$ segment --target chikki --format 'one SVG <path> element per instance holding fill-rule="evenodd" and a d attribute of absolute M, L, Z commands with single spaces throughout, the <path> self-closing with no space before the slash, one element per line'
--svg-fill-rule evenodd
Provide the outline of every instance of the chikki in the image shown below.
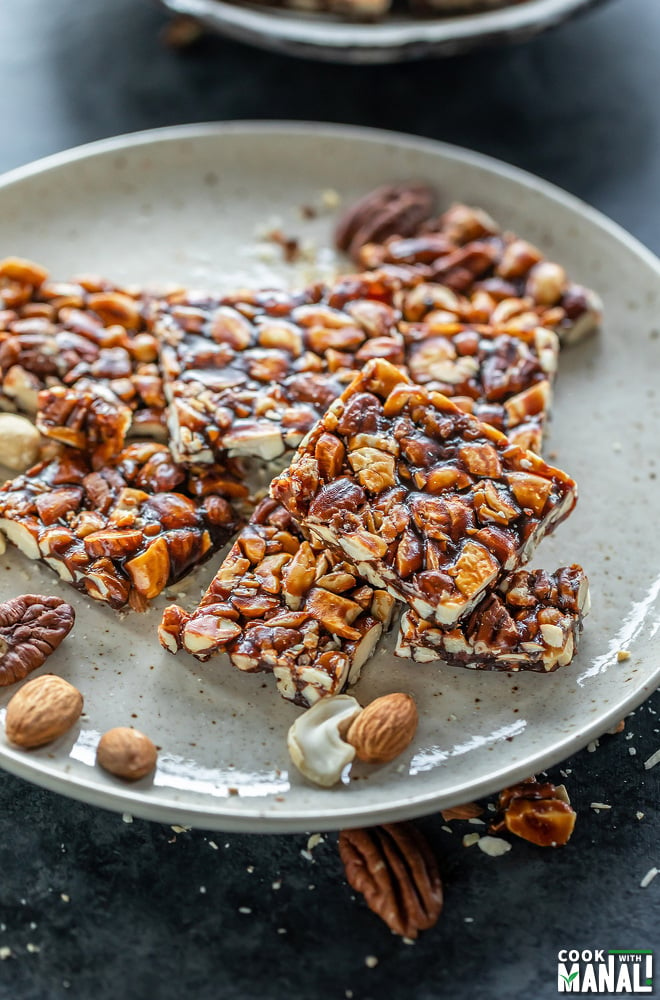
<path fill-rule="evenodd" d="M 101 469 L 93 470 L 89 457 L 81 451 L 64 448 L 54 459 L 40 464 L 0 488 L 0 530 L 30 558 L 42 560 L 79 591 L 118 610 L 129 604 L 134 610 L 144 611 L 148 601 L 192 570 L 228 540 L 239 525 L 230 501 L 246 496 L 248 491 L 231 469 L 215 466 L 198 474 L 175 465 L 165 444 L 150 442 L 134 442 Z"/>
<path fill-rule="evenodd" d="M 427 282 L 441 285 L 470 298 L 478 294 L 482 306 L 492 314 L 501 302 L 518 300 L 518 311 L 532 317 L 533 325 L 546 325 L 555 329 L 562 343 L 577 342 L 596 330 L 602 320 L 602 302 L 595 292 L 573 281 L 562 266 L 546 259 L 540 250 L 514 234 L 506 232 L 482 209 L 456 203 L 437 219 L 428 218 L 413 225 L 404 194 L 400 185 L 393 188 L 403 209 L 398 214 L 393 209 L 387 186 L 366 196 L 344 214 L 336 233 L 338 247 L 349 252 L 361 269 L 381 268 L 385 265 L 413 266 Z M 413 202 L 423 204 L 419 186 L 412 186 Z M 426 204 L 433 204 L 430 193 Z M 512 309 L 509 304 L 499 313 Z"/>
<path fill-rule="evenodd" d="M 394 268 L 385 281 L 377 274 L 341 279 L 333 286 L 315 285 L 298 294 L 279 291 L 246 292 L 222 297 L 190 292 L 174 295 L 160 305 L 153 327 L 160 342 L 160 356 L 169 411 L 171 443 L 176 459 L 182 462 L 209 462 L 223 452 L 272 460 L 296 446 L 367 359 L 379 355 L 399 364 L 404 362 L 402 338 L 395 326 L 400 314 L 389 303 L 402 282 Z"/>
<path fill-rule="evenodd" d="M 274 673 L 280 693 L 286 698 L 308 706 L 324 696 L 336 694 L 357 681 L 364 662 L 371 656 L 384 629 L 389 627 L 394 601 L 387 592 L 376 589 L 360 580 L 354 567 L 342 558 L 309 544 L 301 533 L 294 519 L 277 503 L 267 498 L 258 506 L 246 527 L 241 531 L 196 610 L 191 615 L 176 605 L 166 608 L 159 631 L 160 643 L 173 654 L 183 648 L 203 661 L 225 649 L 236 667 L 247 672 L 266 671 Z"/>
<path fill-rule="evenodd" d="M 447 627 L 470 613 L 486 591 L 528 559 L 539 541 L 572 511 L 577 498 L 577 486 L 567 474 L 546 464 L 539 456 L 510 443 L 505 435 L 456 407 L 447 397 L 412 384 L 402 372 L 384 360 L 371 360 L 303 441 L 289 467 L 271 484 L 271 496 L 285 506 L 310 538 L 315 537 L 355 565 L 360 576 L 408 604 L 422 617 Z"/>
<path fill-rule="evenodd" d="M 94 275 L 67 282 L 50 281 L 46 271 L 37 264 L 17 258 L 7 258 L 0 262 L 0 408 L 35 415 L 40 391 L 64 385 L 72 392 L 98 386 L 115 399 L 118 409 L 127 406 L 131 413 L 130 435 L 166 437 L 165 402 L 157 359 L 156 338 L 147 330 L 150 299 L 135 288 L 120 288 Z"/>
<path fill-rule="evenodd" d="M 432 318 L 423 322 L 398 324 L 405 342 L 406 370 L 413 381 L 431 391 L 438 391 L 451 398 L 456 405 L 506 434 L 512 442 L 534 451 L 540 451 L 544 427 L 550 408 L 553 384 L 558 366 L 559 342 L 555 332 L 539 326 L 529 330 L 505 331 L 497 327 L 481 324 L 450 323 Z"/>
<path fill-rule="evenodd" d="M 587 578 L 580 566 L 573 565 L 549 574 L 542 570 L 529 571 L 519 570 L 505 577 L 494 592 L 487 595 L 467 618 L 450 629 L 443 629 L 421 618 L 411 609 L 402 616 L 395 654 L 421 662 L 441 659 L 451 664 L 480 670 L 525 671 L 550 672 L 571 662 L 576 652 L 583 619 L 589 612 L 589 590 Z"/>

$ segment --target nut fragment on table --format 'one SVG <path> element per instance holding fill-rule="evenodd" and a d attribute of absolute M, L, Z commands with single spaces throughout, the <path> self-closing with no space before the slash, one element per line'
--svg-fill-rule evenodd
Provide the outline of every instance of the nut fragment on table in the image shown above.
<path fill-rule="evenodd" d="M 27 594 L 0 603 L 0 686 L 5 686 L 24 679 L 28 674 L 42 665 L 68 635 L 75 621 L 75 610 L 62 599 L 56 597 Z"/>
<path fill-rule="evenodd" d="M 458 409 L 447 397 L 412 384 L 402 372 L 384 360 L 371 360 L 303 441 L 289 468 L 271 483 L 271 496 L 285 506 L 305 531 L 354 564 L 362 577 L 409 605 L 422 617 L 445 627 L 470 614 L 487 590 L 529 557 L 540 540 L 569 515 L 576 502 L 576 484 L 568 475 L 550 466 L 534 454 L 510 443 L 500 432 Z"/>
<path fill-rule="evenodd" d="M 496 833 L 506 829 L 520 837 L 540 846 L 561 847 L 568 842 L 575 826 L 576 814 L 572 808 L 564 785 L 556 786 L 549 782 L 539 782 L 533 777 L 501 791 L 497 806 L 502 816 L 491 825 L 491 830 Z"/>
<path fill-rule="evenodd" d="M 570 663 L 575 655 L 584 617 L 588 614 L 590 606 L 588 580 L 581 566 L 573 565 L 550 574 L 542 570 L 518 570 L 503 577 L 495 591 L 487 594 L 470 615 L 451 628 L 443 629 L 421 618 L 411 609 L 402 616 L 395 654 L 421 662 L 441 659 L 454 665 L 486 670 L 551 672 Z"/>
<path fill-rule="evenodd" d="M 367 763 L 388 763 L 400 755 L 410 744 L 416 731 L 418 720 L 417 708 L 414 700 L 410 695 L 402 693 L 393 693 L 376 698 L 352 721 L 344 739 L 355 748 L 357 758 Z"/>
<path fill-rule="evenodd" d="M 56 458 L 38 465 L 0 488 L 0 530 L 31 559 L 41 559 L 76 589 L 117 609 L 129 605 L 135 610 L 146 610 L 147 602 L 205 560 L 229 538 L 239 523 L 230 501 L 246 496 L 248 491 L 231 465 L 206 467 L 203 472 L 186 471 L 175 464 L 166 446 L 153 441 L 132 443 L 102 469 L 94 470 L 87 455 L 77 450 L 64 448 Z"/>
<path fill-rule="evenodd" d="M 343 830 L 339 836 L 339 850 L 349 885 L 363 895 L 368 907 L 384 921 L 392 932 L 403 937 L 415 939 L 421 930 L 429 929 L 437 922 L 443 906 L 443 888 L 436 860 L 426 839 L 419 829 L 410 823 L 396 823 L 365 829 Z"/>
<path fill-rule="evenodd" d="M 340 693 L 347 685 L 355 683 L 366 660 L 371 656 L 383 631 L 389 627 L 395 600 L 387 593 L 364 582 L 349 562 L 307 542 L 294 519 L 277 502 L 267 499 L 261 502 L 223 561 L 197 608 L 190 614 L 173 604 L 165 610 L 159 631 L 160 643 L 173 654 L 182 648 L 204 661 L 221 650 L 227 650 L 234 665 L 243 671 L 272 671 L 282 696 L 302 704 L 311 704 L 323 697 Z"/>
<path fill-rule="evenodd" d="M 355 758 L 356 749 L 341 737 L 355 716 L 362 711 L 360 704 L 352 697 L 345 694 L 322 699 L 298 717 L 288 731 L 287 743 L 292 761 L 300 772 L 311 781 L 324 787 L 331 787 L 339 781 L 345 767 Z"/>
<path fill-rule="evenodd" d="M 6 735 L 10 742 L 27 749 L 39 747 L 51 742 L 66 733 L 75 723 L 81 715 L 83 706 L 83 696 L 75 687 L 62 678 L 51 674 L 47 674 L 27 682 L 13 695 L 7 706 L 5 723 Z"/>
<path fill-rule="evenodd" d="M 0 413 L 0 464 L 12 470 L 21 472 L 26 470 L 36 463 L 40 457 L 41 437 L 36 427 L 25 417 L 10 413 Z"/>
<path fill-rule="evenodd" d="M 102 735 L 97 747 L 96 761 L 104 770 L 127 781 L 140 780 L 155 769 L 157 761 L 157 750 L 150 738 L 132 727 L 117 727 L 107 731 Z"/>

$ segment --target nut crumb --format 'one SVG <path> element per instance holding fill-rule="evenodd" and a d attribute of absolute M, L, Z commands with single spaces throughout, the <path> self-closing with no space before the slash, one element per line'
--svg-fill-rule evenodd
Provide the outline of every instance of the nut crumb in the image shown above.
<path fill-rule="evenodd" d="M 617 652 L 617 662 L 625 662 L 631 658 L 631 652 L 622 649 Z"/>
<path fill-rule="evenodd" d="M 491 857 L 497 857 L 502 855 L 511 850 L 512 845 L 508 842 L 500 838 L 487 835 L 479 839 L 478 844 L 479 848 L 486 854 Z"/>
<path fill-rule="evenodd" d="M 590 806 L 594 811 L 598 812 L 602 810 L 609 810 L 612 808 L 609 804 L 597 802 L 591 802 Z"/>
<path fill-rule="evenodd" d="M 300 854 L 304 859 L 308 861 L 313 863 L 314 861 L 312 854 L 307 850 L 303 849 L 301 849 Z"/>
<path fill-rule="evenodd" d="M 452 833 L 453 833 L 452 829 L 448 824 L 447 826 L 446 824 L 441 826 L 441 829 L 446 832 L 451 834 Z"/>
<path fill-rule="evenodd" d="M 653 867 L 645 874 L 640 883 L 640 888 L 646 888 L 655 877 L 660 873 L 660 869 Z"/>
<path fill-rule="evenodd" d="M 199 887 L 199 890 L 200 894 L 206 894 L 207 890 L 205 886 L 203 885 Z"/>
<path fill-rule="evenodd" d="M 595 752 L 599 745 L 599 740 L 597 739 L 590 742 L 587 746 L 587 752 L 591 753 Z"/>
<path fill-rule="evenodd" d="M 326 189 L 321 192 L 320 200 L 322 205 L 325 209 L 332 210 L 337 209 L 342 202 L 342 198 L 336 190 L 332 189 Z"/>
<path fill-rule="evenodd" d="M 649 757 L 644 763 L 644 767 L 647 771 L 651 769 L 660 762 L 660 749 L 659 749 Z"/>
<path fill-rule="evenodd" d="M 176 834 L 181 834 L 186 832 L 190 832 L 191 828 L 189 827 L 177 825 L 175 824 L 170 827 L 172 831 Z"/>
<path fill-rule="evenodd" d="M 243 906 L 238 908 L 238 912 L 245 915 L 249 915 L 252 913 L 252 909 L 248 907 Z"/>
<path fill-rule="evenodd" d="M 60 898 L 63 902 L 67 903 L 70 902 L 70 896 L 66 893 L 60 893 Z"/>
<path fill-rule="evenodd" d="M 462 845 L 465 847 L 469 847 L 479 842 L 481 838 L 479 834 L 475 832 L 464 835 L 462 839 Z"/>
<path fill-rule="evenodd" d="M 27 942 L 26 949 L 29 953 L 35 954 L 41 952 L 41 947 L 31 942 Z"/>
<path fill-rule="evenodd" d="M 369 968 L 375 968 L 378 964 L 379 961 L 377 957 L 372 955 L 365 956 L 365 965 Z"/>
<path fill-rule="evenodd" d="M 131 814 L 127 813 L 123 813 L 122 816 L 122 821 L 127 824 L 129 824 L 133 823 L 133 817 Z"/>
<path fill-rule="evenodd" d="M 12 957 L 13 953 L 10 947 L 6 946 L 2 946 L 0 949 L 0 961 L 4 961 Z"/>
<path fill-rule="evenodd" d="M 208 841 L 208 846 L 214 850 L 218 850 L 219 849 L 217 844 L 213 841 Z"/>
<path fill-rule="evenodd" d="M 407 937 L 403 937 L 401 942 L 407 945 L 413 945 L 416 943 L 414 939 Z"/>
<path fill-rule="evenodd" d="M 632 747 L 628 747 L 628 751 L 629 755 L 634 756 L 637 752 L 636 748 L 631 746 Z"/>
<path fill-rule="evenodd" d="M 319 833 L 315 833 L 310 836 L 307 843 L 307 851 L 312 851 L 315 847 L 324 842 L 324 838 Z"/>
<path fill-rule="evenodd" d="M 271 885 L 271 888 L 276 891 L 280 889 L 282 884 L 282 880 L 276 880 L 278 881 L 274 881 Z"/>
<path fill-rule="evenodd" d="M 277 931 L 278 934 L 286 934 L 287 932 L 286 928 L 278 928 Z"/>
<path fill-rule="evenodd" d="M 637 811 L 635 815 L 636 815 L 637 820 L 641 820 L 643 819 L 645 814 L 641 811 Z"/>
<path fill-rule="evenodd" d="M 470 923 L 474 922 L 474 918 L 470 917 L 465 917 L 464 920 L 465 923 Z"/>

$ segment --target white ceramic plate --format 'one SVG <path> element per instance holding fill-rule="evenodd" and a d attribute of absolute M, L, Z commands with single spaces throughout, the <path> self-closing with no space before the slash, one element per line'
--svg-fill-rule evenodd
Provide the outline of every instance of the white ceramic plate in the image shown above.
<path fill-rule="evenodd" d="M 372 24 L 356 23 L 325 14 L 311 14 L 253 3 L 233 3 L 222 0 L 159 0 L 171 12 L 193 16 L 218 33 L 261 47 L 293 55 L 333 62 L 352 63 L 383 63 L 403 61 L 432 56 L 450 56 L 481 46 L 505 42 L 522 42 L 603 1 L 599 0 L 526 0 L 493 10 L 454 16 L 417 16 L 411 13 L 393 12 L 381 22 Z"/>
<path fill-rule="evenodd" d="M 660 536 L 655 528 L 659 504 L 657 427 L 660 416 L 659 261 L 618 227 L 562 191 L 506 165 L 460 149 L 389 133 L 315 125 L 242 124 L 176 128 L 114 139 L 60 154 L 7 175 L 0 181 L 0 255 L 12 253 L 40 259 L 59 277 L 93 269 L 119 280 L 173 280 L 210 286 L 300 280 L 301 273 L 266 264 L 254 254 L 254 231 L 276 214 L 286 232 L 328 243 L 333 219 L 328 213 L 303 222 L 298 207 L 318 203 L 321 191 L 334 188 L 347 202 L 383 181 L 415 177 L 433 183 L 445 198 L 477 203 L 564 263 L 573 275 L 603 293 L 608 316 L 601 336 L 563 354 L 548 449 L 580 482 L 581 500 L 573 517 L 542 545 L 536 564 L 551 569 L 576 560 L 586 567 L 592 580 L 593 606 L 576 662 L 551 676 L 482 674 L 438 664 L 415 665 L 381 650 L 368 665 L 355 694 L 365 701 L 389 691 L 410 690 L 421 709 L 421 725 L 410 750 L 389 767 L 354 769 L 353 780 L 329 791 L 310 786 L 289 765 L 284 735 L 299 709 L 279 699 L 270 676 L 240 674 L 222 656 L 204 665 L 183 655 L 172 657 L 159 648 L 155 632 L 164 600 L 147 614 L 120 616 L 83 598 L 14 551 L 1 558 L 0 599 L 24 592 L 65 593 L 78 610 L 75 630 L 43 669 L 63 674 L 84 692 L 86 713 L 79 728 L 46 749 L 26 753 L 10 748 L 0 735 L 0 761 L 6 769 L 49 788 L 106 807 L 164 821 L 247 831 L 300 831 L 370 823 L 426 813 L 486 794 L 561 760 L 609 728 L 653 691 L 660 681 Z M 121 724 L 136 724 L 162 747 L 156 776 L 129 787 L 94 768 L 94 750 L 100 731 Z M 185 585 L 190 603 L 214 571 L 210 564 Z M 620 648 L 632 653 L 626 662 L 616 662 Z M 1 689 L 0 706 L 5 705 L 13 690 Z"/>

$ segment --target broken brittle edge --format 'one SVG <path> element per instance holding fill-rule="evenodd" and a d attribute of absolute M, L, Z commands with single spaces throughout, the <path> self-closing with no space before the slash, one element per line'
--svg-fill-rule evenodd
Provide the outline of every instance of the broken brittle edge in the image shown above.
<path fill-rule="evenodd" d="M 294 519 L 275 500 L 262 501 L 226 556 L 198 606 L 191 615 L 176 605 L 166 608 L 159 630 L 160 643 L 172 653 L 182 648 L 203 660 L 226 649 L 233 664 L 243 671 L 273 671 L 281 695 L 300 704 L 312 704 L 321 697 L 340 693 L 346 686 L 357 681 L 363 664 L 372 654 L 381 635 L 391 624 L 394 601 L 391 595 L 364 582 L 349 562 L 306 540 Z"/>

